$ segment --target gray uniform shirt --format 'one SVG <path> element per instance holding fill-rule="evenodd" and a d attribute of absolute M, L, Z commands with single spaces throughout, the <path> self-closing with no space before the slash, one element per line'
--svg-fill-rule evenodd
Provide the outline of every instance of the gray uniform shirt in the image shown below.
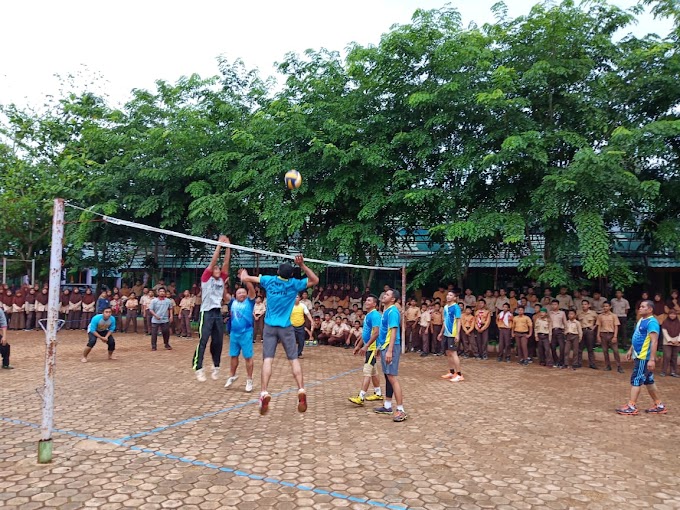
<path fill-rule="evenodd" d="M 154 298 L 151 302 L 148 309 L 152 311 L 161 318 L 159 320 L 154 316 L 151 317 L 151 322 L 156 324 L 169 323 L 169 311 L 173 308 L 174 304 L 174 300 L 167 298 L 162 299 Z"/>

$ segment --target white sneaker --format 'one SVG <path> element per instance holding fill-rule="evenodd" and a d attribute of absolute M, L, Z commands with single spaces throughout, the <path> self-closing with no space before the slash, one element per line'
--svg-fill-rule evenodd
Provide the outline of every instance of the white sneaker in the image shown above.
<path fill-rule="evenodd" d="M 219 378 L 220 367 L 213 367 L 212 369 L 211 378 L 214 380 L 218 380 Z"/>
<path fill-rule="evenodd" d="M 253 390 L 253 381 L 251 380 L 247 380 L 245 390 L 247 392 L 252 392 Z"/>
<path fill-rule="evenodd" d="M 227 388 L 231 386 L 238 378 L 238 376 L 236 375 L 228 378 L 226 382 L 224 387 Z"/>
<path fill-rule="evenodd" d="M 451 379 L 451 382 L 459 382 L 463 380 L 463 379 L 460 375 L 456 375 L 455 377 Z"/>
<path fill-rule="evenodd" d="M 201 368 L 201 369 L 196 370 L 196 377 L 199 382 L 205 382 L 206 380 L 204 369 Z"/>

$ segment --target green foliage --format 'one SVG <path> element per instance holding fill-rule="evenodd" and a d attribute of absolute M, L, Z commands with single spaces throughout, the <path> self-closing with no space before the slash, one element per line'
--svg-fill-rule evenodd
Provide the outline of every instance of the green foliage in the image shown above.
<path fill-rule="evenodd" d="M 456 9 L 417 10 L 410 24 L 394 26 L 373 46 L 350 45 L 346 57 L 325 49 L 287 55 L 277 66 L 284 86 L 278 88 L 239 61 L 218 60 L 219 75 L 206 79 L 193 74 L 174 83 L 158 81 L 152 90 L 135 89 L 129 102 L 117 110 L 92 93 L 70 93 L 39 113 L 2 106 L 0 215 L 6 249 L 27 254 L 45 249 L 51 199 L 56 193 L 111 215 L 206 236 L 229 233 L 234 241 L 270 249 L 299 249 L 310 255 L 375 264 L 389 262 L 390 254 L 404 251 L 403 239 L 424 228 L 440 248 L 436 254 L 413 263 L 410 269 L 415 286 L 437 275 L 453 281 L 465 274 L 472 259 L 512 252 L 521 258 L 520 271 L 549 286 L 573 283 L 573 265 L 580 263 L 588 278 L 607 278 L 618 286 L 630 286 L 638 277 L 629 261 L 613 255 L 614 232 L 633 231 L 645 241 L 640 251 L 677 252 L 680 247 L 680 65 L 677 2 L 643 0 L 656 16 L 672 17 L 676 27 L 669 36 L 620 37 L 641 11 L 640 5 L 627 11 L 598 0 L 579 5 L 569 0 L 537 4 L 526 15 L 511 19 L 504 3 L 494 4 L 495 23 L 464 29 Z M 147 256 L 151 270 L 159 266 L 158 239 L 89 221 L 92 215 L 69 213 L 70 219 L 81 221 L 68 227 L 69 255 L 74 265 L 83 242 L 97 243 L 99 262 L 114 265 L 130 256 L 114 242 L 124 235 Z M 282 186 L 282 175 L 291 167 L 302 171 L 303 186 L 291 192 Z"/>

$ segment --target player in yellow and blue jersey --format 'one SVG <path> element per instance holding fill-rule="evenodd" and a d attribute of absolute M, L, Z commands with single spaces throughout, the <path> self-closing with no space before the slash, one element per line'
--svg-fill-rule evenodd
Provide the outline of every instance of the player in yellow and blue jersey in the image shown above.
<path fill-rule="evenodd" d="M 398 371 L 401 352 L 401 315 L 396 305 L 401 293 L 393 289 L 388 289 L 382 296 L 382 302 L 384 309 L 380 325 L 376 348 L 380 351 L 381 364 L 386 380 L 386 388 L 384 405 L 374 410 L 377 414 L 393 414 L 393 421 L 402 423 L 407 417 L 403 405 L 403 394 L 398 378 Z M 393 395 L 396 401 L 396 411 L 392 407 L 392 399 Z"/>
<path fill-rule="evenodd" d="M 446 304 L 443 311 L 443 326 L 442 330 L 438 336 L 438 340 L 443 342 L 443 348 L 446 354 L 449 370 L 449 372 L 441 377 L 445 379 L 449 379 L 452 382 L 460 382 L 465 380 L 461 372 L 459 355 L 457 353 L 461 327 L 461 310 L 458 304 L 458 294 L 454 291 L 448 291 L 446 298 Z"/>
<path fill-rule="evenodd" d="M 659 393 L 656 387 L 653 374 L 655 367 L 657 349 L 660 332 L 660 326 L 658 321 L 653 315 L 653 301 L 645 300 L 639 306 L 640 318 L 637 323 L 634 331 L 630 348 L 626 356 L 627 360 L 634 359 L 634 365 L 631 377 L 631 393 L 629 402 L 615 411 L 619 414 L 631 416 L 639 414 L 636 406 L 643 384 L 646 388 L 655 405 L 645 411 L 649 414 L 667 414 L 667 408 L 661 401 Z"/>

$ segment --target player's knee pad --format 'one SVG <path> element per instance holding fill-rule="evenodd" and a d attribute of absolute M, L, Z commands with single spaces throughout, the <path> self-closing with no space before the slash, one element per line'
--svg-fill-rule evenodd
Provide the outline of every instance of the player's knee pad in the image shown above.
<path fill-rule="evenodd" d="M 375 365 L 370 363 L 365 363 L 363 367 L 363 375 L 366 376 L 373 376 L 377 375 L 377 369 Z"/>

